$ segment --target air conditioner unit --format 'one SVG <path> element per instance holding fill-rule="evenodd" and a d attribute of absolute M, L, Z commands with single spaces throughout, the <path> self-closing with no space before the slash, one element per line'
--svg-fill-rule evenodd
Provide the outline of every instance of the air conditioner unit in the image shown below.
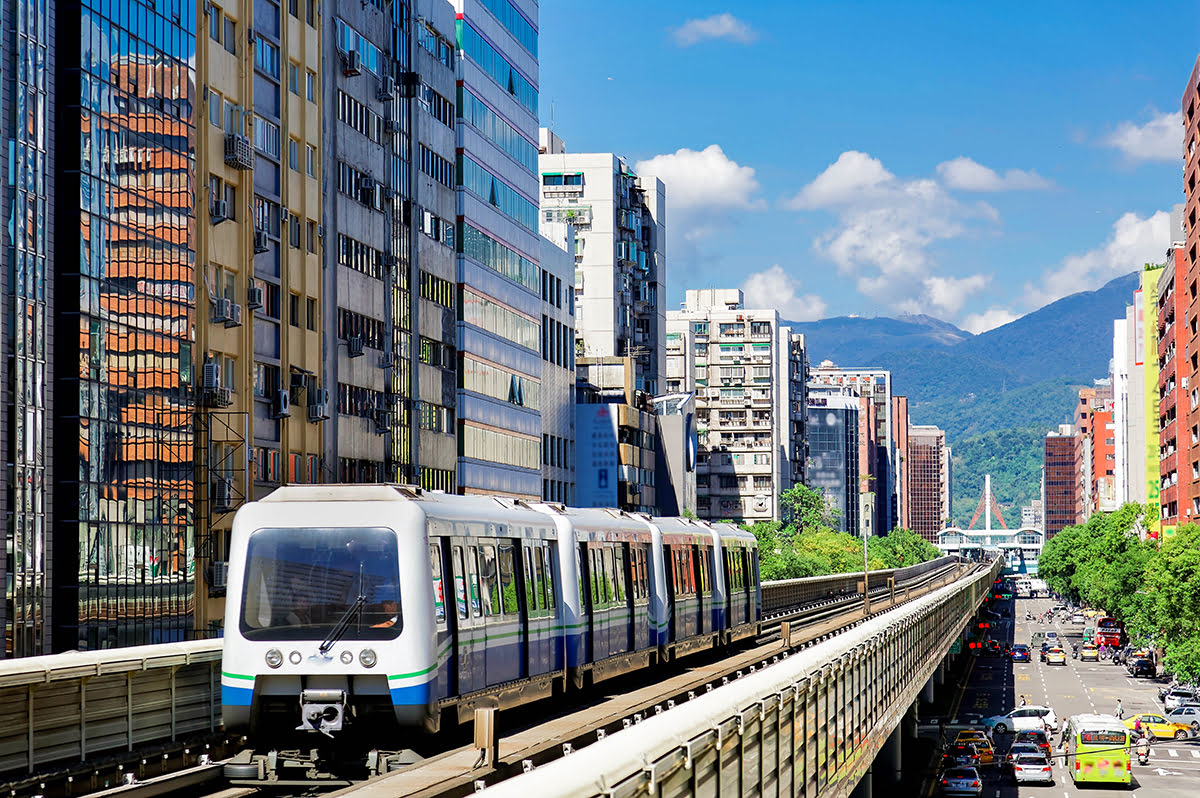
<path fill-rule="evenodd" d="M 327 389 L 313 389 L 309 391 L 308 414 L 308 420 L 314 423 L 331 418 L 328 410 L 329 400 Z"/>
<path fill-rule="evenodd" d="M 360 190 L 364 192 L 370 191 L 374 191 L 377 185 L 377 182 L 374 177 L 368 176 L 363 176 L 360 180 Z"/>
<path fill-rule="evenodd" d="M 269 240 L 267 231 L 259 229 L 255 229 L 253 243 L 254 253 L 259 254 L 269 251 Z"/>
<path fill-rule="evenodd" d="M 247 308 L 251 310 L 263 308 L 265 291 L 261 286 L 251 283 L 247 289 Z"/>
<path fill-rule="evenodd" d="M 293 393 L 293 398 L 299 391 L 307 391 L 310 386 L 310 375 L 306 373 L 297 371 L 292 371 L 290 377 L 290 389 Z"/>
<path fill-rule="evenodd" d="M 281 225 L 286 225 L 290 219 L 290 210 L 286 208 L 280 210 Z"/>
<path fill-rule="evenodd" d="M 393 118 L 387 116 L 384 120 L 383 127 L 384 134 L 388 136 L 394 136 L 399 130 L 399 123 Z"/>
<path fill-rule="evenodd" d="M 348 356 L 352 358 L 364 355 L 364 344 L 362 336 L 358 335 L 352 335 L 347 340 Z"/>
<path fill-rule="evenodd" d="M 353 50 L 343 54 L 343 75 L 349 77 L 361 75 L 361 57 L 357 50 Z"/>
<path fill-rule="evenodd" d="M 389 102 L 393 99 L 395 92 L 395 82 L 393 76 L 385 76 L 381 79 L 377 93 L 377 99 L 382 101 Z"/>
<path fill-rule="evenodd" d="M 314 423 L 318 423 L 329 418 L 325 403 L 310 403 L 307 407 L 307 417 L 309 422 Z"/>
<path fill-rule="evenodd" d="M 212 321 L 218 323 L 227 322 L 231 316 L 231 300 L 219 297 L 211 300 L 211 317 Z"/>
<path fill-rule="evenodd" d="M 214 390 L 220 387 L 220 367 L 218 363 L 212 362 L 207 362 L 203 364 L 202 383 L 202 390 Z"/>
<path fill-rule="evenodd" d="M 212 224 L 218 224 L 229 218 L 227 201 L 223 199 L 216 199 L 211 202 L 210 209 L 210 220 Z"/>
<path fill-rule="evenodd" d="M 1184 375 L 1181 379 L 1181 385 L 1183 389 L 1187 389 L 1188 387 L 1188 377 Z"/>
<path fill-rule="evenodd" d="M 242 326 L 242 306 L 226 299 L 229 304 L 228 308 L 229 314 L 225 321 L 225 328 Z"/>
<path fill-rule="evenodd" d="M 290 416 L 290 396 L 287 391 L 277 390 L 272 403 L 271 417 L 275 419 L 285 418 Z"/>
<path fill-rule="evenodd" d="M 221 476 L 214 476 L 210 484 L 212 511 L 219 513 L 226 513 L 232 511 L 234 501 L 232 480 Z"/>
<path fill-rule="evenodd" d="M 384 409 L 378 409 L 375 414 L 375 430 L 376 434 L 385 434 L 390 431 L 391 425 L 391 411 Z"/>
<path fill-rule="evenodd" d="M 230 133 L 225 135 L 224 148 L 224 161 L 226 165 L 238 170 L 252 170 L 254 165 L 254 158 L 252 146 L 250 140 L 247 136 L 235 133 Z"/>

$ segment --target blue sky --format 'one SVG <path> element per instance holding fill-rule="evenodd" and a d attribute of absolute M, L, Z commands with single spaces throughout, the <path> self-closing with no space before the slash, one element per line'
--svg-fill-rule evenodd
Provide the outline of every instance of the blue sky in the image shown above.
<path fill-rule="evenodd" d="M 1200 45 L 1200 6 L 1194 4 L 832 2 L 678 3 L 614 0 L 592 4 L 545 0 L 540 5 L 540 107 L 543 125 L 552 124 L 570 152 L 613 151 L 665 181 L 668 193 L 668 307 L 677 307 L 687 287 L 743 287 L 750 305 L 774 304 L 792 321 L 851 314 L 927 313 L 975 331 L 986 330 L 1075 291 L 1093 289 L 1152 260 L 1161 262 L 1170 237 L 1167 212 L 1182 200 L 1180 101 Z"/>

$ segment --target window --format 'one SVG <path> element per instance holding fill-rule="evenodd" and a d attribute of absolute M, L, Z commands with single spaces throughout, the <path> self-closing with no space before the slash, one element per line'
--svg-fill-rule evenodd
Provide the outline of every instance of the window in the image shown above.
<path fill-rule="evenodd" d="M 259 69 L 277 79 L 280 75 L 280 55 L 278 47 L 258 34 L 255 38 L 255 64 Z"/>
<path fill-rule="evenodd" d="M 231 134 L 241 134 L 244 132 L 243 125 L 244 114 L 240 106 L 230 101 L 225 101 L 225 132 Z"/>
<path fill-rule="evenodd" d="M 289 322 L 291 326 L 300 327 L 300 295 L 295 293 L 289 293 Z"/>
<path fill-rule="evenodd" d="M 315 298 L 306 297 L 307 330 L 313 331 L 317 331 L 317 303 Z"/>
<path fill-rule="evenodd" d="M 317 223 L 313 220 L 307 220 L 307 249 L 309 253 L 317 253 L 318 249 L 317 248 Z"/>
<path fill-rule="evenodd" d="M 208 114 L 210 123 L 218 128 L 222 127 L 224 119 L 224 100 L 221 94 L 210 89 L 208 101 L 209 105 Z"/>
<path fill-rule="evenodd" d="M 308 101 L 315 102 L 316 88 L 316 73 L 311 70 L 306 70 L 306 97 Z"/>
<path fill-rule="evenodd" d="M 299 171 L 298 157 L 299 142 L 295 139 L 289 137 L 288 154 L 288 160 L 290 169 Z"/>
<path fill-rule="evenodd" d="M 307 6 L 306 21 L 309 26 L 316 27 L 317 11 L 317 6 L 318 0 L 307 0 Z"/>
<path fill-rule="evenodd" d="M 298 4 L 298 0 L 288 0 L 288 4 L 289 10 L 290 15 L 294 17 L 299 18 Z"/>
<path fill-rule="evenodd" d="M 221 41 L 222 27 L 224 16 L 221 8 L 215 5 L 211 7 L 211 12 L 209 20 L 209 31 L 211 40 L 220 43 Z"/>
<path fill-rule="evenodd" d="M 281 133 L 278 125 L 256 114 L 253 121 L 254 146 L 274 158 L 279 158 L 281 143 Z"/>
<path fill-rule="evenodd" d="M 224 17 L 224 45 L 226 50 L 230 53 L 236 55 L 236 22 L 228 17 Z"/>
<path fill-rule="evenodd" d="M 298 96 L 300 95 L 299 72 L 299 65 L 293 62 L 289 62 L 288 67 L 288 87 L 291 92 Z"/>
<path fill-rule="evenodd" d="M 316 177 L 316 148 L 312 145 L 306 143 L 306 173 L 311 177 Z"/>
<path fill-rule="evenodd" d="M 298 248 L 301 246 L 301 234 L 300 221 L 298 217 L 295 213 L 291 213 L 289 217 L 289 243 L 291 247 Z"/>

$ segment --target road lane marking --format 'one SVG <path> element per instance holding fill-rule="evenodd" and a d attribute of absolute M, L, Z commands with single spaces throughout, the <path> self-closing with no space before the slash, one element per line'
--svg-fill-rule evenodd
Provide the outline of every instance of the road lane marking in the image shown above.
<path fill-rule="evenodd" d="M 1200 759 L 1200 750 L 1192 750 L 1191 753 L 1192 757 L 1195 758 Z"/>
<path fill-rule="evenodd" d="M 1166 750 L 1168 750 L 1168 754 L 1172 757 L 1176 757 L 1176 759 L 1179 755 L 1178 751 L 1172 748 L 1170 748 Z"/>

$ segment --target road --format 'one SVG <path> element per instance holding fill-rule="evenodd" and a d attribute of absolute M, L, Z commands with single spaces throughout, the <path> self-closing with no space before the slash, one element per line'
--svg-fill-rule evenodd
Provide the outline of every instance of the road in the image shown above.
<path fill-rule="evenodd" d="M 1026 695 L 1029 704 L 1052 706 L 1061 722 L 1072 715 L 1093 712 L 1112 715 L 1120 698 L 1127 718 L 1139 712 L 1163 712 L 1157 696 L 1158 680 L 1128 678 L 1127 670 L 1110 662 L 1084 663 L 1068 658 L 1066 666 L 1040 664 L 1035 649 L 1031 663 L 1013 663 L 1003 657 L 979 656 L 958 706 L 958 712 L 973 712 L 985 715 L 1005 713 L 1020 703 L 1020 695 Z M 1200 739 L 1154 744 L 1150 765 L 1133 765 L 1134 782 L 1130 794 L 1136 798 L 1193 798 L 1200 793 Z M 1060 758 L 1053 763 L 1055 780 L 1053 785 L 1014 785 L 1010 776 L 999 767 L 981 768 L 984 778 L 983 798 L 1050 798 L 1095 795 L 1097 790 L 1075 787 Z M 1050 607 L 1049 599 L 1017 599 L 1012 602 L 998 602 L 1002 611 L 1015 604 L 1015 612 L 993 623 L 993 636 L 996 640 L 1028 643 L 1032 631 L 1057 629 L 1061 635 L 1078 643 L 1084 627 L 1071 625 L 1046 625 L 1023 621 L 1026 611 L 1037 615 Z M 1006 752 L 1012 735 L 997 735 L 996 748 L 999 756 Z M 937 794 L 934 784 L 930 783 L 923 794 Z"/>

